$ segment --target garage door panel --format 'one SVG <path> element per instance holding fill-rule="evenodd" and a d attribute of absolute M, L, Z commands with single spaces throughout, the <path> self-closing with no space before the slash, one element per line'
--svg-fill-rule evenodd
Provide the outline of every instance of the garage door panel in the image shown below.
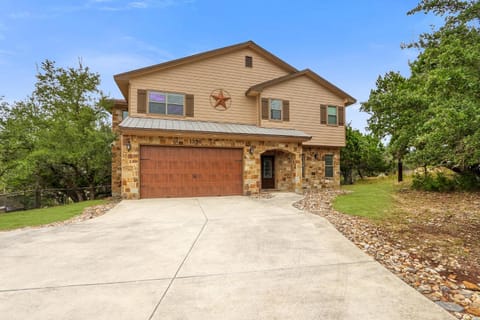
<path fill-rule="evenodd" d="M 141 151 L 140 176 L 140 190 L 142 198 L 192 196 L 242 195 L 242 177 L 243 165 L 242 158 L 243 154 L 241 149 L 174 147 L 142 146 Z"/>

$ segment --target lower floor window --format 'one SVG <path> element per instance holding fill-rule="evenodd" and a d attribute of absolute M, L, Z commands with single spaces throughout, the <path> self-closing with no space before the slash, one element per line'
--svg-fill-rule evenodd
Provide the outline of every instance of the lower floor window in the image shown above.
<path fill-rule="evenodd" d="M 302 154 L 301 161 L 302 159 L 301 166 L 302 164 L 301 170 L 302 168 L 302 178 L 306 177 L 305 176 L 305 154 Z"/>
<path fill-rule="evenodd" d="M 333 155 L 329 154 L 330 155 L 325 155 L 325 177 L 328 178 L 333 178 L 334 176 L 334 166 Z"/>

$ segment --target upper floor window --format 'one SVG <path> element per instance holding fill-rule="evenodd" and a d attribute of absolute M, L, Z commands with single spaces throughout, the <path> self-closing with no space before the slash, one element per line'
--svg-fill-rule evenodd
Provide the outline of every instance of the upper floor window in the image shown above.
<path fill-rule="evenodd" d="M 325 177 L 328 178 L 333 178 L 334 176 L 334 158 L 332 154 L 328 154 L 324 156 L 325 162 Z"/>
<path fill-rule="evenodd" d="M 123 110 L 122 113 L 122 120 L 126 119 L 127 118 L 129 113 L 128 112 L 127 110 Z"/>
<path fill-rule="evenodd" d="M 168 93 L 164 92 L 148 91 L 148 109 L 149 113 L 168 115 L 184 115 L 185 103 L 185 96 L 182 94 Z"/>
<path fill-rule="evenodd" d="M 273 120 L 282 120 L 282 113 L 283 101 L 278 99 L 271 99 L 269 100 L 270 112 L 270 119 Z"/>
<path fill-rule="evenodd" d="M 328 106 L 327 110 L 328 118 L 328 124 L 331 125 L 337 125 L 337 107 L 335 106 Z"/>
<path fill-rule="evenodd" d="M 290 105 L 289 100 L 276 99 L 266 98 L 261 98 L 261 114 L 262 120 L 288 121 L 290 120 Z"/>
<path fill-rule="evenodd" d="M 345 107 L 341 106 L 327 105 L 322 105 L 324 104 L 320 105 L 320 123 L 323 124 L 334 126 L 344 126 L 345 124 Z"/>

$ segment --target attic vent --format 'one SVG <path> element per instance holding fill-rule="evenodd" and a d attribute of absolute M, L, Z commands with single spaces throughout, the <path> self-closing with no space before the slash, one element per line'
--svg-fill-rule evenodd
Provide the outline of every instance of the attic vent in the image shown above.
<path fill-rule="evenodd" d="M 245 67 L 249 67 L 252 68 L 253 66 L 253 58 L 250 56 L 245 56 Z"/>

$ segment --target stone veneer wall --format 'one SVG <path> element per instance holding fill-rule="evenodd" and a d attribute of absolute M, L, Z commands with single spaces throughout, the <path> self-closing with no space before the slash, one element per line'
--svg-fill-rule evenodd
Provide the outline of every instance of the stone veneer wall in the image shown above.
<path fill-rule="evenodd" d="M 340 148 L 317 147 L 311 146 L 303 146 L 303 153 L 305 161 L 303 181 L 302 185 L 303 189 L 318 189 L 332 187 L 340 187 Z M 325 165 L 324 156 L 331 153 L 334 157 L 334 178 L 325 178 Z M 315 159 L 315 154 L 317 154 L 317 159 Z"/>
<path fill-rule="evenodd" d="M 111 185 L 112 197 L 120 197 L 121 193 L 121 177 L 122 173 L 121 168 L 121 139 L 119 135 L 119 125 L 122 120 L 122 111 L 126 110 L 126 106 L 119 107 L 115 106 L 112 111 L 112 131 L 118 135 L 112 146 L 111 152 L 112 152 L 112 173 Z"/>
<path fill-rule="evenodd" d="M 275 151 L 275 163 L 274 167 L 275 171 L 275 188 L 281 191 L 295 191 L 295 183 L 294 185 L 293 180 L 295 173 L 295 158 L 293 154 L 288 153 L 280 151 Z"/>
<path fill-rule="evenodd" d="M 123 135 L 121 145 L 121 165 L 122 169 L 121 186 L 121 192 L 124 199 L 140 199 L 140 169 L 139 165 L 140 145 L 179 146 L 210 147 L 243 148 L 243 193 L 247 195 L 259 193 L 260 189 L 261 169 L 260 160 L 261 154 L 269 150 L 281 150 L 290 155 L 290 162 L 293 168 L 285 179 L 290 179 L 290 190 L 300 193 L 302 191 L 301 174 L 301 159 L 302 147 L 300 143 L 282 143 L 271 141 L 256 141 L 210 138 L 186 137 L 134 136 Z M 130 141 L 131 146 L 131 150 L 127 151 L 125 147 L 126 141 Z M 250 147 L 253 147 L 253 154 L 250 153 Z"/>

